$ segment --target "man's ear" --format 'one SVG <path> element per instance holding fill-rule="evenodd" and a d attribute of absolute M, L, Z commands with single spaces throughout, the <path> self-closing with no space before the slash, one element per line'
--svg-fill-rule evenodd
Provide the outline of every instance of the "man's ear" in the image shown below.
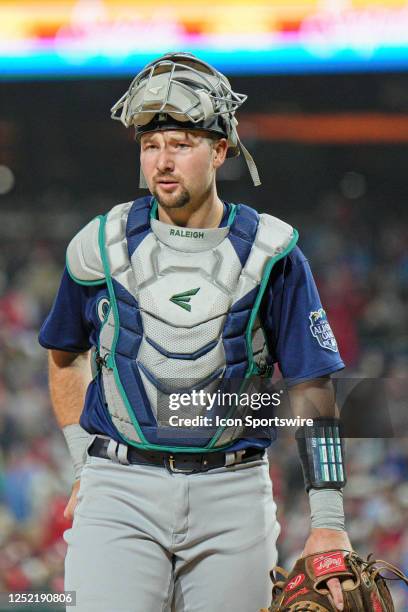
<path fill-rule="evenodd" d="M 221 138 L 213 141 L 213 160 L 214 168 L 219 168 L 225 161 L 228 148 L 227 138 Z"/>

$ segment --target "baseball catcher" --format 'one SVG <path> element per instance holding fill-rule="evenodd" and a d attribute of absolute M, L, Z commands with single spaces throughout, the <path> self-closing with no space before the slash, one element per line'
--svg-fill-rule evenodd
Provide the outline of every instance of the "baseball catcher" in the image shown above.
<path fill-rule="evenodd" d="M 140 148 L 140 184 L 149 194 L 117 205 L 93 219 L 74 236 L 67 248 L 66 265 L 55 302 L 40 332 L 40 343 L 49 350 L 49 373 L 52 404 L 73 458 L 75 481 L 65 515 L 74 520 L 64 536 L 68 546 L 65 564 L 65 589 L 76 591 L 76 612 L 198 612 L 226 610 L 253 612 L 270 605 L 270 570 L 277 562 L 276 542 L 279 531 L 266 451 L 277 433 L 271 428 L 261 436 L 239 425 L 234 402 L 225 411 L 222 402 L 183 403 L 198 390 L 210 398 L 236 380 L 245 383 L 257 376 L 271 376 L 277 362 L 289 388 L 294 414 L 304 416 L 313 405 L 313 427 L 301 428 L 297 437 L 311 508 L 311 531 L 304 550 L 307 559 L 289 580 L 311 595 L 314 573 L 326 567 L 328 557 L 314 563 L 314 554 L 334 550 L 352 550 L 344 525 L 342 490 L 345 483 L 344 450 L 330 375 L 344 367 L 307 259 L 297 244 L 298 232 L 286 222 L 243 203 L 226 202 L 217 195 L 217 173 L 227 158 L 243 154 L 255 186 L 261 182 L 253 159 L 239 139 L 235 114 L 247 96 L 234 92 L 227 78 L 213 67 L 190 54 L 176 53 L 160 57 L 140 71 L 111 111 L 113 118 L 134 129 Z M 341 574 L 326 575 L 324 584 L 337 610 L 344 609 Z M 355 577 L 356 556 L 345 562 L 338 555 L 335 559 L 347 579 Z M 279 583 L 274 590 L 274 610 L 287 603 L 286 594 L 279 600 Z M 364 574 L 371 581 L 370 564 Z"/>

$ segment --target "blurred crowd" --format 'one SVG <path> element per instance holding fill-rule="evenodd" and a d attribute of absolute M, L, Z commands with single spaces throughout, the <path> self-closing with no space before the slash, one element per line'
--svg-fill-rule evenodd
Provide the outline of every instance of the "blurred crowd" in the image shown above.
<path fill-rule="evenodd" d="M 67 236 L 60 227 L 59 238 L 53 240 L 45 229 L 27 240 L 17 219 L 13 233 L 8 213 L 8 229 L 0 243 L 0 593 L 31 591 L 60 592 L 63 588 L 63 563 L 66 546 L 62 536 L 69 523 L 62 515 L 72 484 L 73 473 L 65 443 L 52 414 L 47 388 L 46 353 L 37 342 L 38 331 L 51 306 L 62 270 L 65 247 L 70 237 L 71 228 L 89 220 L 80 216 L 66 225 Z M 300 229 L 300 245 L 310 260 L 328 316 L 338 340 L 342 356 L 348 367 L 347 375 L 359 375 L 374 379 L 385 376 L 392 401 L 393 423 L 403 421 L 406 408 L 408 357 L 408 226 L 387 204 L 356 203 L 335 192 L 325 195 L 312 211 L 292 211 L 289 220 Z M 372 439 L 363 437 L 348 441 L 348 484 L 345 491 L 348 530 L 355 548 L 364 555 L 370 553 L 399 565 L 408 573 L 408 446 L 406 436 Z M 301 551 L 309 526 L 309 511 L 295 444 L 289 437 L 277 440 L 270 451 L 271 473 L 282 529 L 279 541 L 280 565 L 291 564 Z M 397 611 L 408 611 L 408 589 L 393 584 Z M 3 221 L 0 212 L 0 236 Z"/>

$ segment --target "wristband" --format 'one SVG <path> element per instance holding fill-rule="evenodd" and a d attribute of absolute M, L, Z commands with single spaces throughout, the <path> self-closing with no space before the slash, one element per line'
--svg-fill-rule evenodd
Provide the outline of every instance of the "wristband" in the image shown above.
<path fill-rule="evenodd" d="M 63 428 L 62 431 L 66 440 L 73 463 L 75 479 L 76 480 L 80 478 L 80 474 L 86 459 L 86 452 L 87 448 L 90 443 L 93 436 L 87 432 L 78 424 L 71 424 Z"/>
<path fill-rule="evenodd" d="M 343 504 L 343 495 L 342 491 L 335 489 L 312 489 L 309 490 L 309 498 L 311 514 L 311 528 L 320 528 L 331 529 L 341 531 L 345 531 L 345 520 Z"/>
<path fill-rule="evenodd" d="M 345 454 L 344 441 L 341 435 L 339 419 L 318 417 L 314 419 L 312 426 L 304 425 L 297 430 L 296 437 L 304 478 L 306 491 L 312 489 L 342 489 L 346 483 L 344 460 Z"/>

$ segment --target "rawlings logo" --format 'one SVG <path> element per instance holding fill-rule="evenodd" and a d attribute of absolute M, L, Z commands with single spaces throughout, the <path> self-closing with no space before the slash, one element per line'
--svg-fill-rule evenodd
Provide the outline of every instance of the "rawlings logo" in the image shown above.
<path fill-rule="evenodd" d="M 308 590 L 306 587 L 304 587 L 290 596 L 289 596 L 285 602 L 285 606 L 287 606 L 289 603 L 291 601 L 297 597 L 301 595 L 303 595 L 309 592 L 309 588 Z"/>
<path fill-rule="evenodd" d="M 289 582 L 285 588 L 285 591 L 291 591 L 298 587 L 301 583 L 302 584 L 305 579 L 305 575 L 301 573 L 297 575 Z"/>
<path fill-rule="evenodd" d="M 316 578 L 323 575 L 340 571 L 346 571 L 346 567 L 345 565 L 343 556 L 341 552 L 324 555 L 317 556 L 313 561 L 313 567 Z"/>

